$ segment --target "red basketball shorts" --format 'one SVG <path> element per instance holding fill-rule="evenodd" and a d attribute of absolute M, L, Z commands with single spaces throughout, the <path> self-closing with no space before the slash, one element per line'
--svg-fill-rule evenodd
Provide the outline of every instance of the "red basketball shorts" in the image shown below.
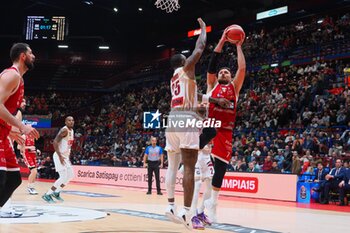
<path fill-rule="evenodd" d="M 4 126 L 0 125 L 0 170 L 15 171 L 19 171 L 20 169 L 16 156 L 13 149 L 12 145 L 9 140 L 8 137 L 10 130 L 9 128 Z"/>
<path fill-rule="evenodd" d="M 24 160 L 28 168 L 36 168 L 37 166 L 37 162 L 36 153 L 31 151 L 26 150 L 24 156 L 23 155 L 24 159 Z"/>
<path fill-rule="evenodd" d="M 212 156 L 228 164 L 231 159 L 232 155 L 232 130 L 222 129 L 217 129 L 217 134 L 215 138 L 213 140 L 213 147 L 211 152 Z"/>

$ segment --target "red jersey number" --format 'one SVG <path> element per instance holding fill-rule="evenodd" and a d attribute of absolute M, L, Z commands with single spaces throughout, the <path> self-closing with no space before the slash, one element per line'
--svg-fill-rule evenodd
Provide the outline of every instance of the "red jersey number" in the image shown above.
<path fill-rule="evenodd" d="M 180 82 L 178 79 L 176 80 L 172 83 L 172 90 L 175 96 L 179 95 L 180 93 Z"/>

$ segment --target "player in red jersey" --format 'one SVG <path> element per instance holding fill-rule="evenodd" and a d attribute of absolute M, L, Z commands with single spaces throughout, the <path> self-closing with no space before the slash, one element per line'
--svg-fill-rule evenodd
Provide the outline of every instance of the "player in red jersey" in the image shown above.
<path fill-rule="evenodd" d="M 41 153 L 40 151 L 36 149 L 35 144 L 35 138 L 29 135 L 28 136 L 24 135 L 22 136 L 25 141 L 25 142 L 24 146 L 18 144 L 18 148 L 20 151 L 25 163 L 30 170 L 30 174 L 28 178 L 28 185 L 27 190 L 29 194 L 33 195 L 37 195 L 39 193 L 35 190 L 34 185 L 37 174 L 37 153 Z M 22 115 L 22 111 L 24 111 L 26 106 L 26 101 L 27 100 L 23 99 L 21 106 L 16 115 L 17 118 L 22 121 L 23 117 Z"/>
<path fill-rule="evenodd" d="M 214 118 L 221 121 L 221 128 L 217 128 L 216 135 L 213 141 L 213 147 L 211 153 L 212 157 L 214 157 L 214 175 L 212 181 L 212 194 L 210 199 L 205 202 L 206 209 L 207 207 L 209 219 L 216 223 L 216 208 L 219 191 L 222 185 L 223 179 L 226 172 L 227 165 L 232 157 L 232 136 L 235 123 L 237 104 L 238 97 L 244 81 L 246 69 L 246 64 L 244 55 L 241 46 L 244 40 L 244 36 L 242 36 L 241 40 L 236 44 L 238 69 L 233 80 L 230 68 L 224 67 L 220 68 L 218 72 L 216 68 L 218 59 L 222 51 L 222 49 L 226 41 L 226 31 L 225 31 L 215 49 L 210 60 L 207 76 L 207 95 L 208 95 L 214 98 L 224 98 L 228 100 L 232 103 L 230 108 L 226 109 L 212 103 L 209 106 L 209 118 Z"/>
<path fill-rule="evenodd" d="M 24 84 L 22 76 L 29 70 L 33 68 L 35 57 L 30 48 L 29 45 L 22 43 L 15 43 L 10 50 L 10 55 L 13 65 L 9 68 L 4 70 L 0 75 L 0 207 L 2 207 L 10 197 L 14 191 L 21 183 L 21 178 L 17 161 L 14 151 L 10 144 L 8 137 L 12 140 L 16 141 L 20 144 L 24 144 L 23 138 L 21 138 L 21 133 L 32 136 L 35 138 L 39 138 L 39 133 L 29 125 L 25 125 L 20 121 L 14 115 L 20 106 L 24 95 Z M 0 212 L 0 217 L 19 217 L 15 212 L 6 213 Z M 20 131 L 18 132 L 15 130 L 11 131 L 11 127 L 15 127 Z"/>

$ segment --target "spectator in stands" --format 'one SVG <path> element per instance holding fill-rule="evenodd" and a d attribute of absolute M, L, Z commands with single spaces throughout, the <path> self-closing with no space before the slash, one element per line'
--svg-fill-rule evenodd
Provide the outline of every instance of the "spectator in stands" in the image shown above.
<path fill-rule="evenodd" d="M 300 174 L 301 170 L 301 166 L 299 157 L 297 153 L 297 152 L 294 151 L 293 153 L 292 162 L 292 171 L 290 171 L 294 174 Z"/>
<path fill-rule="evenodd" d="M 254 162 L 250 162 L 248 165 L 248 167 L 246 171 L 247 172 L 260 172 L 258 169 L 257 170 L 254 164 Z"/>
<path fill-rule="evenodd" d="M 329 202 L 329 193 L 331 190 L 335 190 L 338 191 L 339 189 L 339 184 L 344 178 L 346 169 L 342 167 L 342 163 L 341 159 L 337 159 L 336 162 L 336 167 L 331 170 L 329 174 L 326 175 L 326 180 L 327 180 L 324 187 L 323 194 L 324 200 L 322 200 L 321 204 L 328 204 Z"/>
<path fill-rule="evenodd" d="M 277 161 L 273 161 L 272 166 L 271 173 L 281 173 L 281 170 L 278 166 L 278 165 Z"/>
<path fill-rule="evenodd" d="M 323 166 L 322 162 L 318 162 L 320 163 L 317 163 L 317 168 L 315 172 L 315 177 L 314 182 L 317 182 L 319 184 L 317 188 L 313 188 L 313 190 L 320 193 L 318 202 L 319 201 L 320 203 L 325 198 L 322 196 L 324 192 L 324 186 L 326 182 L 326 177 L 327 173 Z"/>
<path fill-rule="evenodd" d="M 342 206 L 348 205 L 348 201 L 345 195 L 348 193 L 350 193 L 350 169 L 347 169 L 344 174 L 343 179 L 339 184 L 339 197 L 340 201 L 339 205 Z"/>
<path fill-rule="evenodd" d="M 51 179 L 55 179 L 56 177 L 54 164 L 50 156 L 47 156 L 41 163 L 38 168 L 38 170 L 40 178 Z"/>
<path fill-rule="evenodd" d="M 273 163 L 271 159 L 271 156 L 267 156 L 265 159 L 264 163 L 262 168 L 263 172 L 270 172 L 272 169 L 272 163 Z"/>

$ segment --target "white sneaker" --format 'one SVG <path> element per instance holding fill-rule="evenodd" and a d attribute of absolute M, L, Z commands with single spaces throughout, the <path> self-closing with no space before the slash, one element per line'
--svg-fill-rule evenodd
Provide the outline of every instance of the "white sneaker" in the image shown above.
<path fill-rule="evenodd" d="M 34 189 L 36 188 L 29 188 L 28 186 L 27 190 L 30 195 L 36 195 L 39 193 Z"/>
<path fill-rule="evenodd" d="M 24 214 L 20 212 L 17 212 L 14 210 L 9 209 L 11 210 L 1 211 L 0 212 L 0 218 L 17 218 L 22 216 Z"/>
<path fill-rule="evenodd" d="M 193 228 L 192 221 L 192 217 L 193 217 L 190 211 L 186 211 L 185 209 L 182 209 L 177 216 L 179 220 L 188 230 L 192 230 Z"/>
<path fill-rule="evenodd" d="M 211 222 L 217 222 L 217 218 L 216 213 L 217 204 L 215 204 L 210 200 L 212 199 L 207 199 L 209 200 L 204 201 L 204 205 L 207 210 L 208 215 L 208 219 L 209 218 Z"/>
<path fill-rule="evenodd" d="M 174 205 L 168 205 L 168 206 L 165 213 L 166 217 L 171 221 L 177 224 L 181 224 L 182 222 L 177 218 L 176 213 L 176 206 Z"/>

